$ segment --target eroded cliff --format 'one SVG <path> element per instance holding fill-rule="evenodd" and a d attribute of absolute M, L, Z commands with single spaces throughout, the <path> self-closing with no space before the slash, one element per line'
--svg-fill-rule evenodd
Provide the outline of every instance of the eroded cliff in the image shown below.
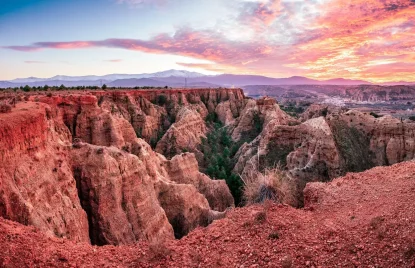
<path fill-rule="evenodd" d="M 264 128 L 260 135 L 250 143 L 246 143 L 241 147 L 236 156 L 238 160 L 235 166 L 235 171 L 243 176 L 248 176 L 258 171 L 277 166 L 285 170 L 288 177 L 295 183 L 298 202 L 290 203 L 296 206 L 302 205 L 302 191 L 307 182 L 318 181 L 328 181 L 352 171 L 357 172 L 363 171 L 376 166 L 389 165 L 408 160 L 413 159 L 414 155 L 414 136 L 415 124 L 402 122 L 398 119 L 387 116 L 380 118 L 376 118 L 371 115 L 351 110 L 337 109 L 326 111 L 327 115 L 310 119 L 301 124 L 288 125 L 276 124 L 270 124 Z M 307 110 L 305 114 L 310 114 Z"/>
<path fill-rule="evenodd" d="M 199 168 L 194 154 L 190 154 L 170 160 L 152 150 L 146 142 L 136 136 L 137 132 L 130 119 L 122 114 L 122 105 L 116 101 L 110 104 L 100 95 L 75 95 L 31 97 L 41 102 L 30 102 L 20 103 L 9 113 L 0 115 L 1 156 L 0 216 L 29 225 L 33 225 L 48 234 L 98 245 L 113 244 L 131 244 L 141 240 L 152 241 L 160 241 L 182 236 L 198 226 L 205 225 L 224 214 L 219 212 L 233 205 L 233 199 L 225 183 L 212 180 L 199 172 Z M 140 96 L 141 106 L 136 108 L 147 107 L 148 117 L 155 118 L 162 117 L 166 107 L 157 106 Z M 112 111 L 105 108 L 112 105 L 119 111 Z M 122 102 L 127 103 L 124 99 L 133 97 L 126 95 Z M 182 179 L 178 174 L 188 174 Z M 209 103 L 215 104 L 213 97 Z M 214 92 L 221 98 L 220 92 Z M 203 112 L 196 115 L 203 116 Z"/>

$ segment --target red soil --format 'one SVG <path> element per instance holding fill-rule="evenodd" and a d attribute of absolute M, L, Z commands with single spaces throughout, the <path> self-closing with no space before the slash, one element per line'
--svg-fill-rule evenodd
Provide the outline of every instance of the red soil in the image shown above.
<path fill-rule="evenodd" d="M 388 167 L 378 167 L 363 173 L 351 174 L 327 184 L 319 183 L 310 184 L 305 188 L 306 208 L 301 210 L 281 205 L 262 205 L 233 209 L 225 219 L 216 221 L 207 228 L 198 228 L 183 239 L 169 242 L 165 245 L 154 245 L 149 247 L 144 244 L 116 247 L 112 246 L 96 247 L 85 244 L 77 244 L 65 239 L 49 238 L 32 227 L 28 227 L 0 218 L 0 267 L 7 267 L 166 267 L 415 267 L 415 162 L 407 162 Z"/>

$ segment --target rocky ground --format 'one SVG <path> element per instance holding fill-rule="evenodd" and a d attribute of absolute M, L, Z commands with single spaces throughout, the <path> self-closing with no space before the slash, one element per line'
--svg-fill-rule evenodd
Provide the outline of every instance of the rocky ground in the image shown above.
<path fill-rule="evenodd" d="M 295 209 L 286 205 L 266 204 L 234 209 L 224 219 L 218 220 L 206 228 L 198 228 L 180 240 L 172 240 L 163 244 L 150 244 L 140 243 L 133 246 L 107 246 L 99 247 L 58 238 L 48 238 L 34 227 L 29 227 L 0 218 L 0 267 L 199 267 L 415 267 L 415 261 L 415 174 L 415 162 L 405 162 L 389 167 L 377 167 L 362 173 L 350 173 L 329 183 L 309 183 L 304 191 L 305 201 L 305 209 Z"/>

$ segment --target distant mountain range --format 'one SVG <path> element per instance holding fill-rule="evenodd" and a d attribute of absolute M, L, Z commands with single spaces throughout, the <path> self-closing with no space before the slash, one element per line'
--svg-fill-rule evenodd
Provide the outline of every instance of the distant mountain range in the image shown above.
<path fill-rule="evenodd" d="M 353 80 L 341 78 L 326 80 L 317 80 L 299 76 L 295 76 L 287 78 L 274 78 L 256 75 L 235 75 L 231 74 L 211 75 L 205 75 L 200 73 L 181 70 L 168 70 L 163 72 L 139 74 L 112 74 L 100 76 L 93 75 L 87 76 L 68 76 L 60 75 L 49 78 L 37 78 L 35 77 L 21 78 L 5 81 L 0 81 L 0 88 L 17 87 L 28 85 L 31 86 L 42 86 L 46 85 L 53 86 L 57 86 L 64 85 L 68 87 L 75 86 L 100 86 L 104 84 L 110 87 L 128 87 L 143 86 L 162 87 L 166 86 L 171 87 L 182 87 L 186 86 L 195 88 L 200 87 L 240 87 L 252 85 L 348 85 L 352 85 L 373 84 L 362 80 Z M 415 85 L 415 82 L 403 82 L 392 82 L 384 83 L 381 85 Z"/>

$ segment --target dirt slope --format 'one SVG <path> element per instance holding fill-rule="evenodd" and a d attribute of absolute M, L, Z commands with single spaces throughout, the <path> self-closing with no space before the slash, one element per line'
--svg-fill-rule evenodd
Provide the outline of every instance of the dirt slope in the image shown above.
<path fill-rule="evenodd" d="M 96 247 L 85 244 L 77 244 L 65 239 L 49 238 L 32 227 L 28 227 L 0 218 L 0 267 L 7 267 L 145 267 L 415 267 L 415 261 L 415 162 L 405 162 L 389 167 L 378 167 L 362 173 L 352 173 L 328 183 L 309 183 L 305 190 L 305 209 L 299 210 L 284 205 L 255 206 L 235 209 L 224 219 L 216 221 L 207 228 L 198 228 L 183 239 L 169 242 L 165 245 L 149 246 L 143 244 L 116 247 L 112 246 Z"/>

